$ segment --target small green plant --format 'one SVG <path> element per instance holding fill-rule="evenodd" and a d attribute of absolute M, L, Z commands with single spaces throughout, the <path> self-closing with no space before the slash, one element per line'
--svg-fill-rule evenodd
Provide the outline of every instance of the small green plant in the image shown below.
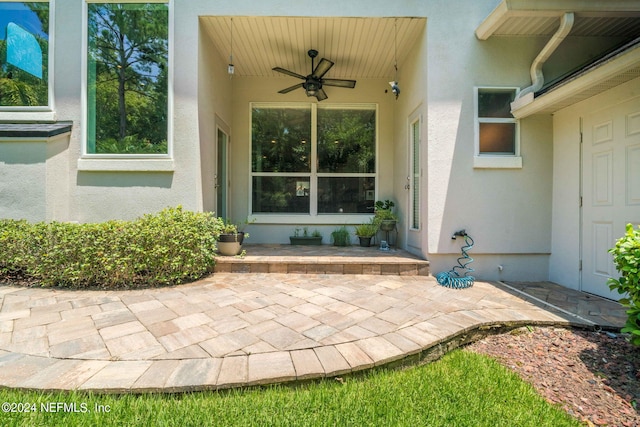
<path fill-rule="evenodd" d="M 395 207 L 395 203 L 393 201 L 386 199 L 388 200 L 382 201 L 376 201 L 375 204 L 375 209 L 376 211 L 381 210 L 386 210 L 391 211 Z"/>
<path fill-rule="evenodd" d="M 373 237 L 377 232 L 379 228 L 379 224 L 375 223 L 375 218 L 372 218 L 370 222 L 361 224 L 355 227 L 355 235 L 359 237 Z"/>
<path fill-rule="evenodd" d="M 394 201 L 388 200 L 383 201 L 376 201 L 375 205 L 374 216 L 374 223 L 379 227 L 383 221 L 398 221 L 398 217 L 394 214 L 393 209 L 395 205 Z"/>
<path fill-rule="evenodd" d="M 312 237 L 316 237 L 316 238 L 320 237 L 321 239 L 322 235 L 319 230 L 315 229 L 312 234 Z"/>
<path fill-rule="evenodd" d="M 625 326 L 621 332 L 631 334 L 630 340 L 633 345 L 640 346 L 640 226 L 635 231 L 632 224 L 627 224 L 625 235 L 618 240 L 614 248 L 610 249 L 617 270 L 621 275 L 618 279 L 610 278 L 608 284 L 611 290 L 616 290 L 620 295 L 627 295 L 621 299 L 620 303 L 630 309 L 627 312 L 628 318 Z"/>
<path fill-rule="evenodd" d="M 234 234 L 238 233 L 238 228 L 236 224 L 235 224 L 227 218 L 228 219 L 221 219 L 222 226 L 221 230 L 221 234 Z"/>
<path fill-rule="evenodd" d="M 244 233 L 246 238 L 249 238 L 249 233 L 245 233 L 244 230 L 246 226 L 255 222 L 255 220 L 250 220 L 246 219 L 240 223 L 236 223 L 228 218 L 224 219 L 220 219 L 222 226 L 221 234 L 229 234 Z"/>
<path fill-rule="evenodd" d="M 334 246 L 349 246 L 351 242 L 350 239 L 350 234 L 346 226 L 343 226 L 338 228 L 331 233 L 332 239 L 333 237 Z"/>

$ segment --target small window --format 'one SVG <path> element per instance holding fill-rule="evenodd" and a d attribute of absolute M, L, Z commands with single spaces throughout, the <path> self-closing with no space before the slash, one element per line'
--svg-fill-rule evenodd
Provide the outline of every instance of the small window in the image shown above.
<path fill-rule="evenodd" d="M 49 2 L 0 2 L 0 107 L 49 107 Z"/>
<path fill-rule="evenodd" d="M 517 92 L 517 88 L 476 88 L 476 156 L 475 167 L 521 167 L 519 148 L 518 121 L 511 115 L 511 104 L 515 99 Z M 494 158 L 505 157 L 510 158 L 507 160 L 488 159 L 488 157 Z M 514 163 L 513 158 L 519 159 Z"/>
<path fill-rule="evenodd" d="M 155 3 L 105 2 L 101 3 L 89 3 L 87 9 L 88 40 L 87 65 L 87 154 L 103 154 L 168 155 L 168 87 L 169 75 L 168 58 L 169 12 L 167 3 Z"/>

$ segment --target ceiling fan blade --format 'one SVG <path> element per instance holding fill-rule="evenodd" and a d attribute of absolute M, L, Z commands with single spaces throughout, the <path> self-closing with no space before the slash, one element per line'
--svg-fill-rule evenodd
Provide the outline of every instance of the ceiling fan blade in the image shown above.
<path fill-rule="evenodd" d="M 299 88 L 303 88 L 303 83 L 301 83 L 278 91 L 278 93 L 285 94 Z"/>
<path fill-rule="evenodd" d="M 305 80 L 307 78 L 306 77 L 291 71 L 284 69 L 280 67 L 275 67 L 271 70 L 278 72 L 289 75 L 290 76 Z"/>
<path fill-rule="evenodd" d="M 321 60 L 313 71 L 312 76 L 313 77 L 317 79 L 319 79 L 323 77 L 331 68 L 334 64 L 333 62 L 324 58 L 321 59 Z"/>
<path fill-rule="evenodd" d="M 321 88 L 316 92 L 316 95 L 315 95 L 318 101 L 322 101 L 328 98 L 328 97 L 325 91 Z"/>
<path fill-rule="evenodd" d="M 339 87 L 348 88 L 354 88 L 356 84 L 356 80 L 336 79 L 322 79 L 322 81 L 321 81 L 323 85 Z"/>

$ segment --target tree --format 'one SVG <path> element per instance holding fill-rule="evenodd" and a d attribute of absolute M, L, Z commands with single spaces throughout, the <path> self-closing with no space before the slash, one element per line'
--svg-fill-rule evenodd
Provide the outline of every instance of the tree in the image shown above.
<path fill-rule="evenodd" d="M 89 4 L 89 55 L 95 66 L 96 116 L 100 111 L 100 117 L 96 117 L 96 138 L 115 138 L 122 142 L 126 137 L 136 136 L 138 140 L 154 144 L 166 143 L 167 102 L 168 12 L 165 4 Z M 110 94 L 116 94 L 117 109 L 109 108 L 114 102 L 98 105 L 101 100 L 106 101 Z M 117 131 L 112 130 L 109 123 L 117 122 Z M 157 126 L 165 128 L 158 133 Z M 156 126 L 149 126 L 149 120 Z"/>

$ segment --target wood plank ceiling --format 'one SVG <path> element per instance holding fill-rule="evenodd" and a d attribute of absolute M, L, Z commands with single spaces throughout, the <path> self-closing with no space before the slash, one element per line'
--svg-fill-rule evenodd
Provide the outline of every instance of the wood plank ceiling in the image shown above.
<path fill-rule="evenodd" d="M 412 47 L 422 34 L 426 24 L 426 18 L 410 18 L 282 17 L 206 16 L 200 18 L 200 24 L 224 60 L 228 60 L 232 50 L 236 76 L 283 77 L 280 73 L 273 72 L 272 68 L 278 66 L 306 76 L 311 72 L 311 61 L 307 54 L 308 49 L 319 50 L 318 58 L 326 58 L 336 63 L 326 77 L 351 79 L 364 78 L 379 78 L 392 79 L 394 75 L 394 53 L 395 49 L 399 68 L 410 53 Z M 233 31 L 233 47 L 230 39 Z"/>

